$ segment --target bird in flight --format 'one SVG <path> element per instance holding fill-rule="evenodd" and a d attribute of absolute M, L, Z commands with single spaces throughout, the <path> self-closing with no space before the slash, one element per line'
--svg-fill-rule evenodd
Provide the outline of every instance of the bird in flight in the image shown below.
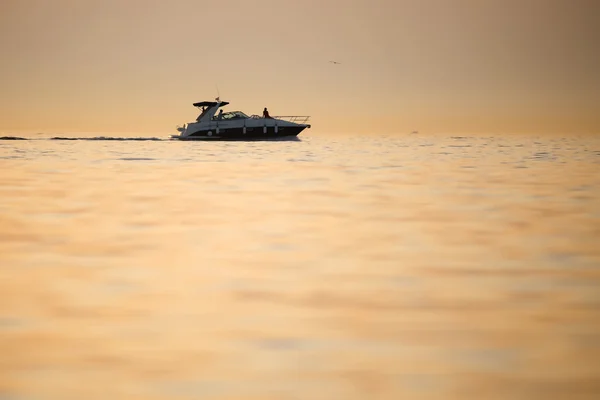
<path fill-rule="evenodd" d="M 342 64 L 340 62 L 334 61 L 329 61 L 330 63 L 337 64 Z"/>

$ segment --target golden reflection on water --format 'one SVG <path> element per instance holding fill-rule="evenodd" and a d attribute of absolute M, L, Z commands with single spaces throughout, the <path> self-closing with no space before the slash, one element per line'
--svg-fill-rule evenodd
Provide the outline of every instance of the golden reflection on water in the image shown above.
<path fill-rule="evenodd" d="M 13 400 L 50 398 L 197 399 L 349 399 L 450 398 L 521 399 L 598 398 L 600 394 L 600 139 L 593 137 L 461 137 L 402 135 L 379 138 L 323 138 L 306 136 L 299 142 L 225 143 L 32 140 L 0 143 L 0 398 Z"/>

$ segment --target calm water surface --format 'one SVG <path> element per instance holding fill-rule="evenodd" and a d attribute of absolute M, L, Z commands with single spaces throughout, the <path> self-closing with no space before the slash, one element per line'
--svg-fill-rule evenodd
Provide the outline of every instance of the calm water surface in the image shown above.
<path fill-rule="evenodd" d="M 43 139 L 0 142 L 0 400 L 57 399 L 470 399 L 600 399 L 600 138 L 591 136 L 496 136 L 402 135 L 378 137 L 331 137 L 306 134 L 297 142 L 222 143 L 157 141 L 63 141 Z"/>

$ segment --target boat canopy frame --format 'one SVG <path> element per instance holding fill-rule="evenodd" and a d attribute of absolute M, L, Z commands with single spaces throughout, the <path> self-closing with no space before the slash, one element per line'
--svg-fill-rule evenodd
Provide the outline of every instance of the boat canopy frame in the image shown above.
<path fill-rule="evenodd" d="M 218 105 L 221 107 L 225 106 L 229 104 L 229 102 L 224 101 L 220 102 L 212 101 L 203 101 L 201 102 L 192 103 L 194 107 L 213 107 Z"/>

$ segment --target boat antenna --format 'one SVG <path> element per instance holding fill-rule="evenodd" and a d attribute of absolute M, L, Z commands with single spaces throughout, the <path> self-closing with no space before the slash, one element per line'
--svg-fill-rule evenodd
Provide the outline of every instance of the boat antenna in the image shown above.
<path fill-rule="evenodd" d="M 215 99 L 218 101 L 220 101 L 220 95 L 219 91 L 218 86 L 216 83 L 215 86 L 217 91 L 218 97 Z"/>

